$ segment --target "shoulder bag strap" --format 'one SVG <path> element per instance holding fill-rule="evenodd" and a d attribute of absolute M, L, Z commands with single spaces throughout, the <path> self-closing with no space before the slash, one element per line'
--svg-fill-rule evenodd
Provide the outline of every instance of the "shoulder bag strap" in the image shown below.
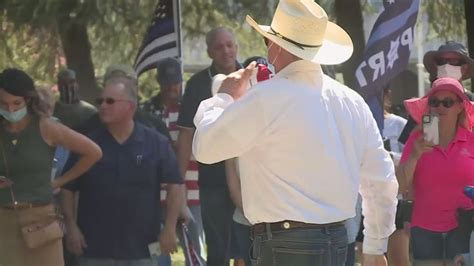
<path fill-rule="evenodd" d="M 4 147 L 1 136 L 0 134 L 0 147 L 3 159 L 3 161 L 5 169 L 6 178 L 8 178 L 10 177 L 9 172 L 9 168 L 7 162 L 6 156 L 5 154 Z M 17 202 L 15 198 L 15 196 L 11 185 L 9 188 L 12 201 L 14 208 L 16 209 Z"/>

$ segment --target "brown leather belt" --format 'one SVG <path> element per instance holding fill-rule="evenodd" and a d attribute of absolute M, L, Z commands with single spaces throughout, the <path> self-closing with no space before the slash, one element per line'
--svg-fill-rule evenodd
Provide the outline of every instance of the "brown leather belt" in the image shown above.
<path fill-rule="evenodd" d="M 344 225 L 344 221 L 337 222 L 325 224 L 314 224 L 295 221 L 285 220 L 285 221 L 270 223 L 262 223 L 256 224 L 251 227 L 252 235 L 260 234 L 266 232 L 267 225 L 269 225 L 271 231 L 282 231 L 294 229 L 319 229 L 331 227 L 342 226 Z"/>
<path fill-rule="evenodd" d="M 21 202 L 14 205 L 13 203 L 11 204 L 4 204 L 0 205 L 1 210 L 2 209 L 13 210 L 19 210 L 32 208 L 41 207 L 47 206 L 53 204 L 51 203 L 25 203 Z"/>

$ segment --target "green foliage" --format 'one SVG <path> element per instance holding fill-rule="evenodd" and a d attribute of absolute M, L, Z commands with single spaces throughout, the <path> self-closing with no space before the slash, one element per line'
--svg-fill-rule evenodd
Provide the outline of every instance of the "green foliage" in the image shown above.
<path fill-rule="evenodd" d="M 48 83 L 54 78 L 54 72 L 50 70 L 55 68 L 58 64 L 59 60 L 58 54 L 59 42 L 57 34 L 50 34 L 56 31 L 54 27 L 49 26 L 45 26 L 41 28 L 34 29 L 27 24 L 14 27 L 12 23 L 1 21 L 2 25 L 0 32 L 0 69 L 8 67 L 16 67 L 27 70 L 40 83 Z"/>
<path fill-rule="evenodd" d="M 113 63 L 121 63 L 132 64 L 145 32 L 151 20 L 157 0 L 0 0 L 0 69 L 13 66 L 22 68 L 32 75 L 39 84 L 55 84 L 55 75 L 64 64 L 61 60 L 64 56 L 57 28 L 58 19 L 64 16 L 70 16 L 77 23 L 81 23 L 87 26 L 95 72 L 98 79 L 102 76 L 107 66 Z M 203 42 L 203 37 L 207 31 L 216 26 L 227 26 L 235 31 L 239 45 L 239 58 L 243 59 L 255 55 L 265 55 L 266 51 L 261 37 L 245 23 L 245 17 L 248 13 L 261 24 L 269 24 L 278 0 L 181 0 L 182 12 L 183 46 L 193 50 L 197 42 Z M 421 14 L 428 14 L 431 36 L 447 39 L 453 38 L 457 39 L 465 37 L 465 23 L 463 0 L 423 0 Z M 156 91 L 155 71 L 150 71 L 139 78 L 143 89 L 140 94 L 145 98 Z M 334 1 L 330 0 L 317 0 L 326 10 L 331 19 L 334 19 Z M 366 13 L 371 11 L 370 0 L 361 0 Z M 205 62 L 191 62 L 185 57 L 185 64 L 205 64 Z M 202 51 L 204 59 L 206 51 Z"/>
<path fill-rule="evenodd" d="M 258 19 L 260 23 L 269 23 L 273 14 L 273 11 L 276 6 L 277 1 L 273 0 L 242 0 L 238 1 L 224 0 L 182 0 L 182 24 L 183 28 L 187 33 L 187 37 L 194 37 L 203 35 L 209 30 L 216 26 L 223 25 L 229 26 L 233 28 L 243 24 L 245 20 L 245 16 L 249 14 Z"/>
<path fill-rule="evenodd" d="M 446 40 L 466 40 L 466 22 L 464 6 L 464 0 L 452 0 L 448 1 L 442 0 L 423 0 L 421 9 L 420 10 L 420 14 L 428 14 L 429 32 L 428 34 L 430 38 L 440 38 Z"/>

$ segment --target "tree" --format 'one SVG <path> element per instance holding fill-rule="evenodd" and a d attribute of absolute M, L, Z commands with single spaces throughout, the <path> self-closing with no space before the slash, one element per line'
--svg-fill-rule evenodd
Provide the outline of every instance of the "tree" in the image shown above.
<path fill-rule="evenodd" d="M 10 66 L 16 66 L 24 69 L 41 83 L 55 83 L 55 75 L 64 64 L 63 60 L 65 56 L 68 65 L 77 71 L 80 85 L 87 101 L 93 99 L 98 92 L 97 80 L 111 63 L 125 63 L 132 64 L 144 33 L 151 19 L 154 8 L 158 0 L 113 0 L 0 0 L 0 69 Z M 236 31 L 240 48 L 240 53 L 243 58 L 253 55 L 265 55 L 265 48 L 260 36 L 243 22 L 246 14 L 250 14 L 260 23 L 269 25 L 278 0 L 242 0 L 238 1 L 226 0 L 182 0 L 182 26 L 184 34 L 184 47 L 194 46 L 197 37 L 201 37 L 211 28 L 218 25 L 225 25 Z M 363 52 L 364 43 L 361 12 L 370 9 L 369 1 L 351 0 L 320 0 L 321 5 L 327 10 L 331 20 L 337 20 L 352 36 L 356 50 L 351 60 L 342 67 L 343 76 L 349 85 L 353 82 L 354 64 Z M 445 1 L 441 0 L 424 0 L 424 9 L 429 15 L 432 35 L 457 39 L 464 34 L 464 17 L 462 0 Z M 157 87 L 152 73 L 146 73 L 140 82 L 149 88 Z M 149 89 L 140 91 L 145 96 L 151 94 L 154 90 Z"/>
<path fill-rule="evenodd" d="M 354 74 L 357 67 L 363 59 L 365 46 L 365 41 L 363 25 L 362 10 L 361 5 L 359 0 L 335 0 L 335 14 L 338 23 L 342 28 L 346 30 L 351 37 L 354 47 L 354 51 L 350 59 L 343 64 L 341 68 L 345 85 L 351 88 L 356 88 L 357 81 Z"/>
<path fill-rule="evenodd" d="M 151 20 L 157 0 L 139 0 L 135 1 L 123 0 L 106 1 L 92 0 L 85 1 L 79 0 L 2 0 L 0 4 L 0 42 L 3 48 L 0 52 L 0 68 L 15 66 L 24 69 L 38 81 L 51 84 L 55 82 L 55 74 L 64 64 L 61 59 L 65 57 L 68 66 L 76 70 L 82 95 L 87 100 L 92 100 L 97 94 L 97 76 L 104 72 L 106 67 L 113 63 L 125 63 L 132 64 L 144 33 Z M 245 56 L 264 52 L 263 44 L 256 34 L 248 28 L 241 30 L 244 15 L 251 8 L 256 17 L 268 19 L 271 14 L 262 5 L 261 1 L 244 1 L 236 3 L 232 1 L 189 0 L 182 0 L 182 26 L 185 33 L 183 45 L 192 45 L 196 36 L 201 36 L 214 26 L 223 25 L 239 30 L 238 35 L 241 50 Z M 156 87 L 156 83 L 151 73 L 141 78 L 141 83 L 146 83 L 145 87 Z M 275 0 L 262 0 L 269 6 L 274 5 Z M 148 95 L 152 92 L 144 92 Z"/>
<path fill-rule="evenodd" d="M 421 0 L 422 6 L 420 10 L 420 14 L 427 14 L 428 18 L 429 32 L 429 38 L 440 38 L 446 40 L 453 40 L 465 39 L 466 35 L 465 27 L 460 25 L 466 25 L 466 23 L 463 0 L 452 0 L 448 1 L 440 0 Z"/>
<path fill-rule="evenodd" d="M 68 66 L 76 70 L 82 96 L 87 100 L 93 100 L 98 93 L 95 73 L 103 73 L 107 65 L 114 63 L 132 63 L 144 32 L 151 18 L 156 1 L 148 0 L 138 1 L 116 0 L 112 1 L 50 0 L 28 0 L 22 1 L 6 0 L 0 2 L 0 11 L 3 15 L 0 20 L 2 26 L 0 37 L 5 48 L 0 58 L 3 66 L 17 66 L 26 70 L 37 80 L 53 83 L 59 68 L 64 67 L 59 59 L 65 56 Z M 31 44 L 25 47 L 24 43 Z"/>
<path fill-rule="evenodd" d="M 474 1 L 464 0 L 465 18 L 471 18 L 466 20 L 466 27 L 468 42 L 468 46 L 469 54 L 472 56 L 470 57 L 474 56 L 474 5 Z M 471 85 L 474 85 L 474 79 L 471 79 Z"/>

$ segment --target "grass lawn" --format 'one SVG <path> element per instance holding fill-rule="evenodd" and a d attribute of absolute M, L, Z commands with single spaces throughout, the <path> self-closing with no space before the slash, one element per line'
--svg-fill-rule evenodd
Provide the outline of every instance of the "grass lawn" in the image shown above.
<path fill-rule="evenodd" d="M 175 266 L 183 266 L 185 265 L 185 261 L 183 253 L 183 249 L 182 251 L 181 247 L 178 247 L 178 252 L 174 254 L 171 255 L 172 265 Z"/>

